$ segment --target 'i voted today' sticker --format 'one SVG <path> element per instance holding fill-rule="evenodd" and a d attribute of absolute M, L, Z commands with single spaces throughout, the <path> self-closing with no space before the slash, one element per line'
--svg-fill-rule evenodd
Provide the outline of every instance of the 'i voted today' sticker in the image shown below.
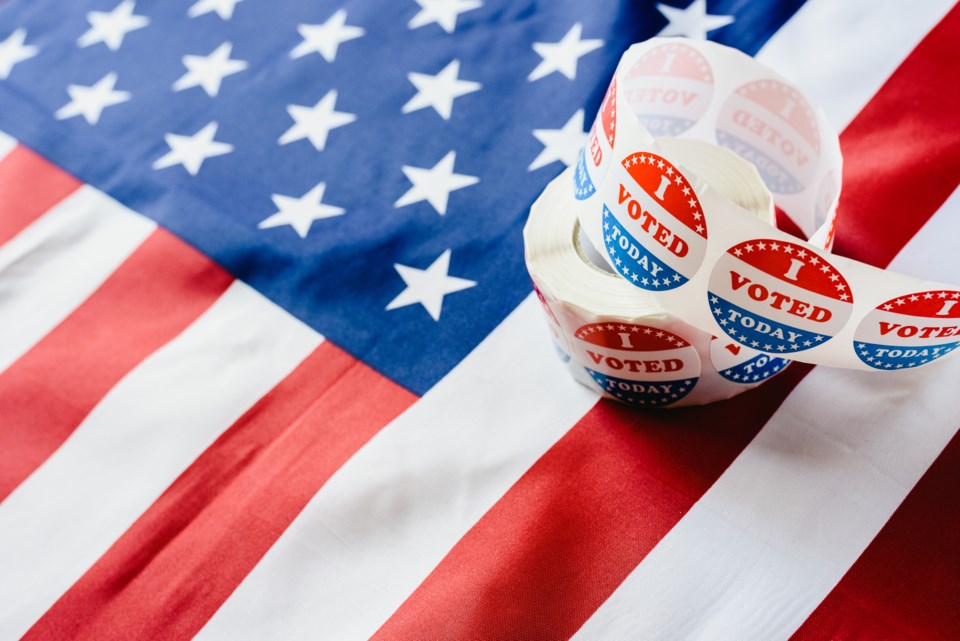
<path fill-rule="evenodd" d="M 574 358 L 581 363 L 603 392 L 620 400 L 640 406 L 663 406 L 676 402 L 688 394 L 697 383 L 700 372 L 700 360 L 695 348 L 682 337 L 663 329 L 638 324 L 610 322 L 586 324 L 575 331 Z"/>
<path fill-rule="evenodd" d="M 691 185 L 675 166 L 661 156 L 651 153 L 634 153 L 623 159 L 622 164 L 633 180 L 618 183 L 615 203 L 603 210 L 604 245 L 610 258 L 619 273 L 637 287 L 650 291 L 665 291 L 684 285 L 701 265 L 707 246 L 706 222 L 698 199 Z"/>
<path fill-rule="evenodd" d="M 805 190 L 814 179 L 820 159 L 820 136 L 815 115 L 810 105 L 794 87 L 778 80 L 767 79 L 753 81 L 743 85 L 728 97 L 718 117 L 716 133 L 718 142 L 754 164 L 770 191 L 780 194 L 793 194 Z"/>
<path fill-rule="evenodd" d="M 687 44 L 676 42 L 656 47 L 645 54 L 633 65 L 625 75 L 622 89 L 624 100 L 640 121 L 653 136 L 676 136 L 690 128 L 704 116 L 712 100 L 714 89 L 714 78 L 710 64 L 702 53 Z"/>
<path fill-rule="evenodd" d="M 887 370 L 917 367 L 950 353 L 960 345 L 960 292 L 953 290 L 933 290 L 913 293 L 898 297 L 878 306 L 865 317 L 856 330 L 854 347 L 860 360 L 873 368 Z"/>
<path fill-rule="evenodd" d="M 853 295 L 846 280 L 835 267 L 808 247 L 788 241 L 768 239 L 755 239 L 737 244 L 721 256 L 711 274 L 707 295 L 712 314 L 723 331 L 742 345 L 773 354 L 805 351 L 823 343 L 840 331 L 850 317 L 853 307 Z"/>
<path fill-rule="evenodd" d="M 616 77 L 614 77 L 606 93 L 597 117 L 589 133 L 587 146 L 581 151 L 574 175 L 574 195 L 579 200 L 585 200 L 596 192 L 596 185 L 602 181 L 609 166 L 615 138 L 616 108 Z"/>

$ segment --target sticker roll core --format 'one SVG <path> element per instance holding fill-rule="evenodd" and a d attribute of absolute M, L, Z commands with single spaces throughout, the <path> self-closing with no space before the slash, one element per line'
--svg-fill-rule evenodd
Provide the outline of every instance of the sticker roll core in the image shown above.
<path fill-rule="evenodd" d="M 788 367 L 789 360 L 743 347 L 728 339 L 717 339 L 666 311 L 652 295 L 633 286 L 613 267 L 607 265 L 582 234 L 576 211 L 569 201 L 569 182 L 575 169 L 569 169 L 551 183 L 534 204 L 524 231 L 527 265 L 541 303 L 556 351 L 575 379 L 610 399 L 640 407 L 677 407 L 705 404 L 725 399 L 752 388 Z M 695 168 L 699 175 L 710 177 L 712 188 L 737 200 L 747 214 L 770 223 L 774 215 L 771 197 L 754 168 L 727 150 L 696 141 L 666 140 L 662 142 L 684 170 Z"/>
<path fill-rule="evenodd" d="M 960 287 L 908 277 L 829 253 L 836 226 L 842 164 L 838 137 L 822 113 L 787 79 L 739 51 L 708 41 L 655 38 L 633 46 L 622 56 L 566 189 L 554 206 L 575 211 L 585 238 L 628 287 L 652 296 L 661 310 L 708 334 L 775 357 L 831 366 L 886 371 L 925 366 L 955 351 L 960 341 Z M 806 236 L 806 241 L 774 227 L 771 220 L 753 215 L 744 203 L 764 196 L 737 170 L 729 172 L 723 189 L 709 166 L 718 156 L 706 154 L 708 161 L 683 155 L 672 143 L 691 140 L 728 150 L 751 165 L 769 190 L 778 213 Z"/>

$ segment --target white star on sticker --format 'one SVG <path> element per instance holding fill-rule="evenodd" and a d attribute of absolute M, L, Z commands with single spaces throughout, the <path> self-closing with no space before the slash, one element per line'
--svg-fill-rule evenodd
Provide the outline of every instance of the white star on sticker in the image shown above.
<path fill-rule="evenodd" d="M 0 79 L 7 79 L 15 64 L 36 56 L 39 50 L 37 46 L 25 45 L 25 41 L 27 33 L 25 29 L 19 28 L 14 31 L 4 40 L 0 44 Z"/>
<path fill-rule="evenodd" d="M 110 49 L 114 51 L 119 49 L 126 35 L 132 31 L 146 27 L 150 22 L 147 17 L 133 14 L 135 6 L 134 0 L 123 0 L 111 12 L 90 11 L 87 15 L 87 19 L 91 26 L 77 41 L 78 46 L 82 48 L 102 42 Z"/>
<path fill-rule="evenodd" d="M 453 60 L 435 76 L 414 72 L 408 73 L 408 79 L 417 89 L 417 93 L 401 108 L 404 114 L 426 108 L 431 107 L 445 120 L 450 120 L 454 99 L 479 90 L 483 86 L 475 81 L 460 80 L 458 76 L 460 65 L 460 60 Z"/>
<path fill-rule="evenodd" d="M 658 36 L 685 36 L 696 39 L 706 39 L 709 32 L 730 24 L 734 21 L 734 17 L 729 15 L 707 15 L 706 0 L 694 0 L 686 9 L 682 9 L 661 3 L 657 3 L 657 8 L 669 22 L 659 33 Z"/>
<path fill-rule="evenodd" d="M 188 71 L 172 85 L 173 90 L 178 92 L 190 88 L 199 86 L 211 97 L 216 96 L 225 77 L 247 69 L 248 62 L 229 58 L 232 51 L 232 43 L 224 42 L 207 56 L 186 55 L 181 59 Z"/>
<path fill-rule="evenodd" d="M 126 91 L 116 91 L 117 73 L 110 72 L 92 86 L 68 85 L 67 92 L 72 100 L 55 112 L 55 117 L 61 120 L 82 115 L 89 125 L 95 125 L 106 107 L 122 103 L 130 100 L 131 94 Z"/>
<path fill-rule="evenodd" d="M 217 122 L 210 122 L 193 136 L 185 136 L 168 133 L 164 137 L 171 150 L 153 163 L 152 168 L 161 169 L 180 164 L 192 175 L 197 175 L 204 161 L 209 158 L 226 154 L 233 151 L 233 145 L 213 140 L 218 128 Z"/>
<path fill-rule="evenodd" d="M 454 32 L 459 14 L 479 8 L 483 5 L 482 0 L 415 0 L 421 7 L 419 12 L 408 23 L 409 29 L 415 29 L 435 22 L 448 33 Z"/>
<path fill-rule="evenodd" d="M 271 197 L 278 211 L 259 223 L 257 228 L 266 229 L 286 225 L 290 225 L 301 238 L 306 238 L 313 221 L 325 218 L 340 216 L 346 212 L 342 208 L 322 203 L 326 186 L 322 181 L 300 198 L 295 198 L 275 193 Z"/>
<path fill-rule="evenodd" d="M 307 138 L 319 152 L 324 149 L 330 131 L 356 121 L 356 115 L 334 110 L 338 92 L 333 88 L 312 107 L 296 105 L 288 105 L 287 110 L 295 123 L 279 138 L 278 143 L 282 145 Z"/>
<path fill-rule="evenodd" d="M 290 59 L 296 59 L 315 52 L 319 54 L 328 62 L 334 62 L 339 46 L 348 41 L 359 38 L 365 35 L 365 29 L 356 26 L 346 25 L 347 12 L 343 9 L 338 9 L 325 23 L 317 25 L 311 24 L 300 24 L 297 28 L 303 39 L 290 53 Z"/>
<path fill-rule="evenodd" d="M 188 16 L 194 18 L 212 12 L 216 12 L 222 20 L 227 20 L 231 19 L 236 6 L 241 0 L 197 0 L 188 10 Z"/>
<path fill-rule="evenodd" d="M 451 192 L 479 183 L 478 177 L 453 173 L 456 155 L 455 151 L 450 151 L 433 167 L 428 169 L 406 166 L 401 167 L 403 172 L 413 185 L 410 189 L 397 200 L 395 204 L 397 208 L 425 200 L 429 202 L 440 215 L 445 215 L 449 197 Z"/>
<path fill-rule="evenodd" d="M 568 167 L 577 162 L 578 156 L 585 143 L 587 135 L 583 130 L 584 120 L 584 110 L 580 109 L 573 115 L 561 129 L 539 129 L 533 131 L 533 135 L 543 144 L 544 148 L 528 167 L 529 172 L 538 169 L 558 160 Z"/>
<path fill-rule="evenodd" d="M 581 40 L 582 30 L 582 23 L 577 23 L 556 43 L 545 43 L 537 42 L 533 44 L 533 49 L 542 59 L 538 66 L 528 75 L 528 81 L 532 82 L 544 77 L 556 71 L 561 73 L 569 79 L 575 79 L 577 66 L 579 58 L 603 45 L 603 40 L 595 39 Z"/>
<path fill-rule="evenodd" d="M 417 303 L 421 304 L 435 321 L 439 320 L 445 295 L 473 287 L 477 282 L 448 275 L 451 250 L 449 249 L 442 253 L 427 269 L 420 269 L 395 263 L 394 267 L 406 284 L 406 288 L 386 306 L 386 310 L 391 310 Z"/>

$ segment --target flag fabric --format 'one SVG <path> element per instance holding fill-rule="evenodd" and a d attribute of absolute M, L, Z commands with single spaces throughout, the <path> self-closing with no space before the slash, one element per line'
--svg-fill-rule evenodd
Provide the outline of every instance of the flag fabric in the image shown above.
<path fill-rule="evenodd" d="M 529 206 L 548 181 L 574 160 L 617 61 L 629 44 L 658 34 L 709 37 L 755 56 L 797 82 L 840 130 L 845 163 L 836 252 L 938 281 L 956 281 L 960 227 L 960 96 L 955 83 L 960 11 L 945 0 L 715 0 L 624 1 L 430 0 L 303 2 L 274 0 L 8 0 L 0 9 L 0 304 L 0 639 L 593 640 L 597 639 L 920 640 L 960 638 L 959 395 L 960 359 L 892 375 L 795 365 L 752 392 L 710 406 L 658 412 L 617 407 L 573 382 L 555 356 L 524 266 L 521 232 Z"/>

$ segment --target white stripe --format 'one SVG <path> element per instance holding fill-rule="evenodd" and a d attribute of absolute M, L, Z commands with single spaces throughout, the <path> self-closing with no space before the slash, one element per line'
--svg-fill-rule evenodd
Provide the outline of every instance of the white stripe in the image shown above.
<path fill-rule="evenodd" d="M 0 131 L 0 159 L 5 157 L 17 146 L 17 141 L 13 138 L 4 132 Z"/>
<path fill-rule="evenodd" d="M 68 440 L 0 506 L 0 638 L 18 638 L 76 581 L 191 462 L 260 397 L 279 382 L 321 342 L 322 338 L 242 283 L 235 282 L 203 315 L 175 339 L 149 357 L 113 388 Z"/>
<path fill-rule="evenodd" d="M 321 637 L 343 641 L 367 640 L 488 509 L 571 426 L 593 406 L 598 396 L 575 384 L 554 353 L 538 302 L 532 294 L 444 379 L 366 445 L 329 480 L 196 638 L 201 639 L 276 639 L 286 641 Z"/>
<path fill-rule="evenodd" d="M 83 186 L 39 218 L 0 248 L 0 371 L 4 370 L 72 312 L 155 230 L 156 224 L 138 215 L 92 187 Z"/>
<path fill-rule="evenodd" d="M 954 5 L 954 0 L 923 0 L 912 2 L 900 0 L 808 0 L 782 29 L 776 32 L 758 53 L 756 57 L 796 83 L 815 104 L 823 108 L 829 120 L 839 129 L 843 130 L 886 81 L 907 55 Z"/>
<path fill-rule="evenodd" d="M 576 635 L 574 639 L 762 639 L 769 641 L 789 638 L 849 569 L 956 432 L 960 407 L 955 381 L 960 380 L 960 358 L 953 357 L 927 368 L 890 374 L 819 368 L 806 377 L 757 436 L 711 488 L 654 549 Z M 946 263 L 954 275 L 960 270 L 960 259 L 955 252 L 938 254 L 927 251 L 925 230 L 906 246 L 890 267 L 898 270 L 910 263 L 913 275 L 929 278 Z M 952 239 L 960 233 L 960 200 L 955 193 L 929 225 Z"/>

